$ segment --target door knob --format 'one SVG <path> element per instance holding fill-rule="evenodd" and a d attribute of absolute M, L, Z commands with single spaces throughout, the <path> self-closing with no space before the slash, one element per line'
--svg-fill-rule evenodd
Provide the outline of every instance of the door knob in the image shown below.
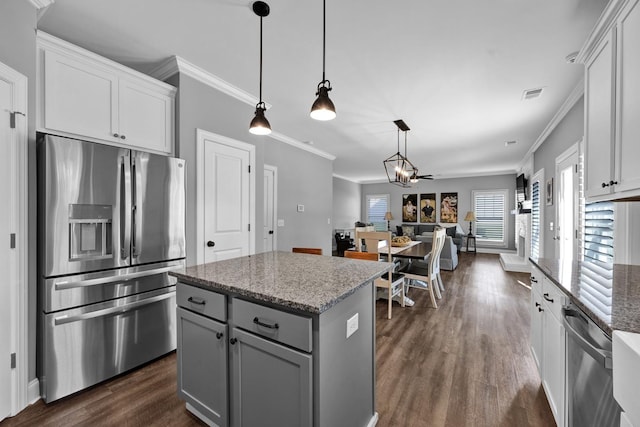
<path fill-rule="evenodd" d="M 215 242 L 211 241 L 208 241 L 207 244 L 208 247 L 213 247 L 215 246 Z"/>

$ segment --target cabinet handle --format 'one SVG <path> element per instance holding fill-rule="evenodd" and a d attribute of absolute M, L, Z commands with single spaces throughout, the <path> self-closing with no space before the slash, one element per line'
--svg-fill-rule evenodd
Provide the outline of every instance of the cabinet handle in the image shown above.
<path fill-rule="evenodd" d="M 121 135 L 120 137 L 123 141 L 124 139 L 125 141 L 126 137 L 125 135 Z"/>
<path fill-rule="evenodd" d="M 219 339 L 221 339 L 222 338 L 224 334 L 221 332 L 217 332 L 216 334 L 216 338 Z"/>
<path fill-rule="evenodd" d="M 538 311 L 541 312 L 543 312 L 545 310 L 543 309 L 544 308 L 538 307 Z"/>
<path fill-rule="evenodd" d="M 113 136 L 117 138 L 119 137 L 119 134 L 118 133 L 114 133 Z"/>
<path fill-rule="evenodd" d="M 548 293 L 544 293 L 546 294 L 543 294 L 544 299 L 549 302 L 553 303 L 554 301 L 553 299 L 549 298 L 549 294 Z"/>
<path fill-rule="evenodd" d="M 538 283 L 537 278 L 536 280 L 534 276 L 531 276 L 531 282 L 536 283 Z"/>
<path fill-rule="evenodd" d="M 536 307 L 540 307 L 542 305 L 540 303 L 536 302 L 535 305 Z"/>
<path fill-rule="evenodd" d="M 230 341 L 229 341 L 231 345 L 235 345 L 237 341 L 237 339 L 235 338 L 231 338 Z"/>
<path fill-rule="evenodd" d="M 609 182 L 609 185 L 614 186 L 612 185 L 617 185 L 618 183 L 617 181 L 613 181 L 613 180 Z"/>
<path fill-rule="evenodd" d="M 272 329 L 279 329 L 279 325 L 278 323 L 272 324 L 265 323 L 260 321 L 258 317 L 254 317 L 253 322 L 253 323 L 258 325 L 261 326 Z"/>
<path fill-rule="evenodd" d="M 206 301 L 200 298 L 194 297 L 189 297 L 188 300 L 188 302 L 195 304 L 204 306 L 206 303 Z"/>

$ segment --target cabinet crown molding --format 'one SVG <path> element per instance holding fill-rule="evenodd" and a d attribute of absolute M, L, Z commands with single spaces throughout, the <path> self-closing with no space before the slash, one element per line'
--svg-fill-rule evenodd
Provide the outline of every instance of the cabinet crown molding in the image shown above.
<path fill-rule="evenodd" d="M 579 52 L 576 58 L 576 63 L 585 64 L 588 59 L 595 50 L 599 42 L 611 29 L 614 25 L 617 18 L 620 12 L 626 4 L 633 0 L 610 0 L 609 4 L 605 8 L 588 37 Z"/>

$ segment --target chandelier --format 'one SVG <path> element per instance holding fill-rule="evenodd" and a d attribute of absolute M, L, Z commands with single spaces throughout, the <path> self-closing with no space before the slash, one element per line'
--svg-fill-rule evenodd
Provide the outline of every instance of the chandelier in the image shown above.
<path fill-rule="evenodd" d="M 397 153 L 384 160 L 383 163 L 389 182 L 389 183 L 401 186 L 405 188 L 410 187 L 416 176 L 417 176 L 418 170 L 408 159 L 406 155 L 407 151 L 407 133 L 410 129 L 402 119 L 393 121 L 398 128 L 397 133 Z M 401 154 L 399 146 L 400 142 L 400 131 L 404 131 L 405 140 L 404 155 Z"/>

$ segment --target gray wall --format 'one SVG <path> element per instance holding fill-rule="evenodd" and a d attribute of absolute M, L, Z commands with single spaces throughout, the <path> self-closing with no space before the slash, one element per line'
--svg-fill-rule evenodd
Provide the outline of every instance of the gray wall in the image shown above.
<path fill-rule="evenodd" d="M 327 223 L 332 214 L 332 161 L 277 141 L 269 137 L 252 135 L 248 131 L 249 122 L 253 116 L 254 108 L 222 93 L 188 76 L 181 74 L 171 77 L 168 82 L 179 88 L 177 104 L 177 156 L 187 160 L 187 263 L 192 266 L 196 261 L 196 132 L 198 128 L 251 144 L 256 147 L 256 204 L 256 224 L 252 224 L 256 231 L 256 253 L 262 250 L 263 209 L 264 205 L 263 174 L 265 163 L 278 167 L 278 218 L 285 220 L 285 225 L 276 229 L 279 250 L 290 251 L 292 246 L 322 247 L 324 253 L 331 254 L 331 225 Z M 305 212 L 297 213 L 297 204 L 305 204 Z"/>
<path fill-rule="evenodd" d="M 472 190 L 498 190 L 505 189 L 509 192 L 507 202 L 509 211 L 515 207 L 515 194 L 516 174 L 474 177 L 442 179 L 437 179 L 430 181 L 421 180 L 410 188 L 402 188 L 389 183 L 371 184 L 362 185 L 361 210 L 362 221 L 366 221 L 366 194 L 390 194 L 391 211 L 394 218 L 391 222 L 392 231 L 396 226 L 402 223 L 402 194 L 436 193 L 437 203 L 437 215 L 436 220 L 440 221 L 440 193 L 447 192 L 458 192 L 458 221 L 464 232 L 468 232 L 468 222 L 463 221 L 466 212 L 471 210 Z M 510 214 L 507 217 L 507 237 L 508 249 L 515 250 L 515 216 Z"/>
<path fill-rule="evenodd" d="M 349 229 L 354 228 L 354 223 L 361 219 L 362 186 L 357 183 L 339 178 L 333 177 L 333 229 Z"/>
<path fill-rule="evenodd" d="M 317 247 L 322 249 L 324 255 L 331 255 L 332 243 L 333 184 L 332 179 L 333 161 L 269 138 L 265 141 L 264 156 L 264 163 L 278 167 L 278 207 L 277 211 L 278 219 L 284 220 L 284 227 L 276 227 L 278 250 L 291 251 L 291 247 Z M 297 212 L 298 204 L 304 205 L 304 212 Z"/>
<path fill-rule="evenodd" d="M 35 32 L 36 22 L 36 10 L 29 2 L 22 0 L 2 0 L 2 5 L 0 13 L 0 61 L 24 75 L 28 78 L 28 169 L 29 180 L 28 185 L 28 242 L 29 246 L 28 267 L 28 304 L 29 308 L 28 317 L 28 380 L 36 378 L 35 358 L 36 354 L 36 287 L 37 277 L 36 236 L 36 168 L 35 145 L 35 102 L 36 50 Z"/>
<path fill-rule="evenodd" d="M 576 103 L 570 111 L 565 116 L 537 150 L 534 153 L 534 174 L 544 167 L 544 177 L 546 181 L 553 177 L 555 183 L 555 158 L 574 144 L 582 139 L 584 132 L 584 103 L 582 97 Z M 553 233 L 550 229 L 550 221 L 555 223 L 556 209 L 556 203 L 550 206 L 543 202 L 544 210 L 544 223 L 543 227 L 544 255 L 545 258 L 555 258 L 555 242 L 553 239 Z"/>

